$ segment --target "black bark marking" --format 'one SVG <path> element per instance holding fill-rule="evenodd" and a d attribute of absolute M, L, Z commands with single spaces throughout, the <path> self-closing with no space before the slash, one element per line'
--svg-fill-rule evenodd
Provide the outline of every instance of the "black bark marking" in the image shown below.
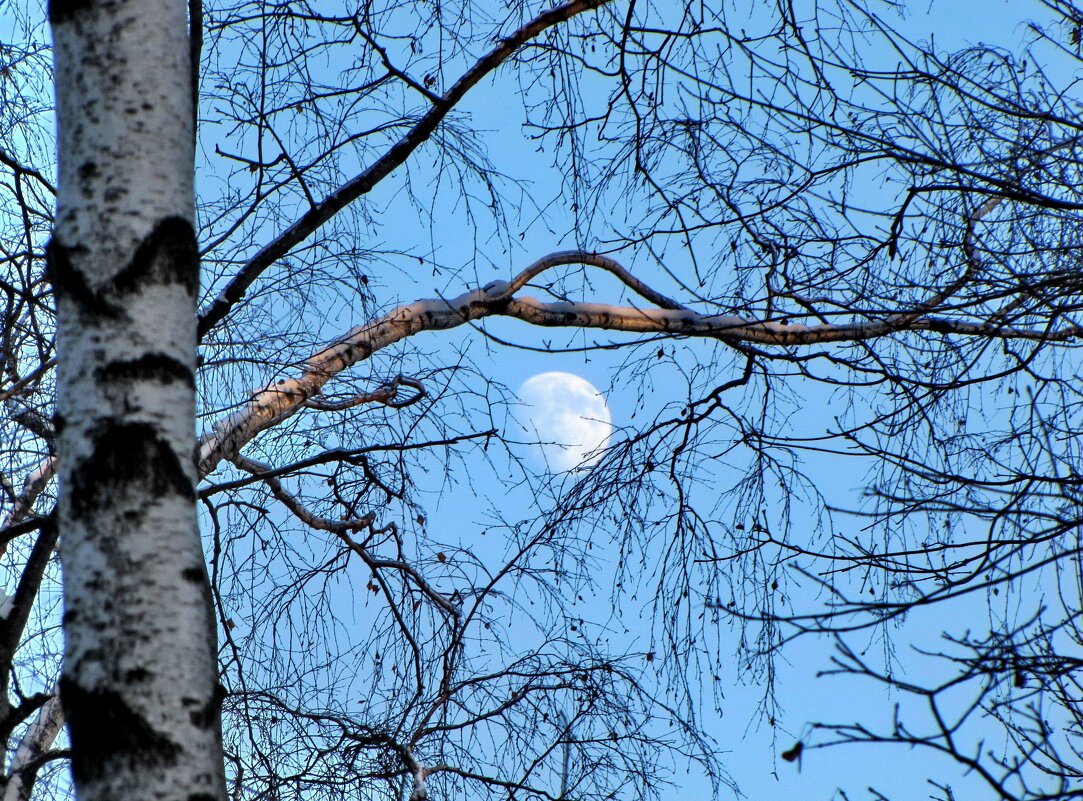
<path fill-rule="evenodd" d="M 134 501 L 144 505 L 166 495 L 178 495 L 188 500 L 195 501 L 195 490 L 179 459 L 167 442 L 160 438 L 157 431 L 148 424 L 108 422 L 101 425 L 91 434 L 94 440 L 93 453 L 74 468 L 72 475 L 70 495 L 73 511 L 79 516 L 109 506 L 116 509 L 118 500 Z"/>
<path fill-rule="evenodd" d="M 128 671 L 124 674 L 124 683 L 129 684 L 142 683 L 148 681 L 151 677 L 151 673 L 144 668 L 136 668 Z"/>
<path fill-rule="evenodd" d="M 137 291 L 148 285 L 173 284 L 183 285 L 193 297 L 198 289 L 199 276 L 197 243 L 195 233 L 191 224 L 183 218 L 174 216 L 163 219 L 138 247 L 130 262 L 110 282 L 121 297 Z"/>
<path fill-rule="evenodd" d="M 194 373 L 187 365 L 163 353 L 150 353 L 133 360 L 119 360 L 111 362 L 95 371 L 99 381 L 110 383 L 116 381 L 156 381 L 167 384 L 179 381 L 194 389 L 195 385 Z"/>
<path fill-rule="evenodd" d="M 129 263 L 99 289 L 92 288 L 83 273 L 74 267 L 72 256 L 88 254 L 87 248 L 81 245 L 66 247 L 52 239 L 46 248 L 46 274 L 57 295 L 73 300 L 87 311 L 115 319 L 121 316 L 128 297 L 146 287 L 168 284 L 181 285 L 194 297 L 199 284 L 198 251 L 195 233 L 190 223 L 179 217 L 167 217 L 159 222 L 138 246 Z"/>
<path fill-rule="evenodd" d="M 62 677 L 58 685 L 71 742 L 71 769 L 77 783 L 92 781 L 120 769 L 130 772 L 175 765 L 181 748 L 156 730 L 117 693 L 109 690 L 86 690 L 68 677 Z"/>
<path fill-rule="evenodd" d="M 51 24 L 57 24 L 66 22 L 73 17 L 76 13 L 85 9 L 91 8 L 93 4 L 92 0 L 49 0 L 48 7 L 48 19 Z"/>
<path fill-rule="evenodd" d="M 187 801 L 218 801 L 217 797 L 208 793 L 195 793 L 189 795 Z"/>
<path fill-rule="evenodd" d="M 118 317 L 118 310 L 104 299 L 101 294 L 90 287 L 83 274 L 72 266 L 72 254 L 84 254 L 88 251 L 82 246 L 67 247 L 60 245 L 53 237 L 46 247 L 46 278 L 51 283 L 54 293 L 58 298 L 65 297 L 74 301 L 84 309 L 112 319 Z"/>
<path fill-rule="evenodd" d="M 193 725 L 200 729 L 207 730 L 217 725 L 220 715 L 222 704 L 227 694 L 225 687 L 220 683 L 216 683 L 211 699 L 201 709 L 190 712 L 190 719 Z"/>
<path fill-rule="evenodd" d="M 190 583 L 199 584 L 203 583 L 206 579 L 206 572 L 202 565 L 201 566 L 188 568 L 182 571 L 181 575 L 184 580 Z"/>

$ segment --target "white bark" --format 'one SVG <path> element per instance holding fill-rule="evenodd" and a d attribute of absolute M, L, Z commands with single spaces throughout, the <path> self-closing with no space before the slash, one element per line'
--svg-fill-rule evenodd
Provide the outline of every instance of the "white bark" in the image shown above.
<path fill-rule="evenodd" d="M 59 170 L 57 224 L 48 252 L 50 274 L 58 300 L 58 432 L 60 499 L 58 517 L 63 545 L 65 662 L 60 694 L 69 729 L 76 794 L 79 799 L 222 799 L 225 795 L 220 739 L 213 619 L 195 512 L 194 423 L 195 309 L 199 270 L 194 232 L 192 112 L 185 4 L 169 0 L 53 0 L 50 9 L 56 67 Z"/>
<path fill-rule="evenodd" d="M 51 457 L 46 457 L 28 474 L 24 480 L 21 492 L 15 499 L 11 509 L 0 525 L 1 530 L 24 520 L 31 512 L 35 501 L 53 477 L 55 472 L 55 459 Z M 0 543 L 0 553 L 5 548 L 4 544 Z"/>
<path fill-rule="evenodd" d="M 1 801 L 26 801 L 30 796 L 37 767 L 34 763 L 48 750 L 58 734 L 63 724 L 63 716 L 59 699 L 55 694 L 43 705 L 16 748 L 7 772 L 7 780 Z"/>

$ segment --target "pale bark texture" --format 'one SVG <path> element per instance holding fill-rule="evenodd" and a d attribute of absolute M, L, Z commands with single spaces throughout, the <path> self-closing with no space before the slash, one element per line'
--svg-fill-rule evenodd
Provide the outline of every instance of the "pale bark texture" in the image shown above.
<path fill-rule="evenodd" d="M 7 770 L 8 781 L 3 790 L 2 801 L 26 801 L 31 797 L 36 771 L 36 763 L 56 738 L 63 724 L 63 716 L 58 697 L 54 693 L 40 709 L 34 721 L 19 741 Z"/>
<path fill-rule="evenodd" d="M 65 592 L 65 665 L 59 691 L 72 742 L 72 770 L 79 799 L 216 799 L 224 797 L 213 620 L 195 510 L 194 417 L 195 322 L 198 259 L 194 232 L 192 102 L 185 4 L 176 0 L 54 0 L 49 8 L 55 48 L 59 156 L 59 186 L 56 229 L 47 257 L 59 308 L 57 420 L 60 488 L 59 524 Z"/>

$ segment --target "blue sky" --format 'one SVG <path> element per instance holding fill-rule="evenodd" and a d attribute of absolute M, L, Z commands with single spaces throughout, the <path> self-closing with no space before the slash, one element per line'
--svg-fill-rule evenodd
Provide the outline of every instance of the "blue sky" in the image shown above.
<path fill-rule="evenodd" d="M 985 797 L 985 787 L 950 763 L 898 747 L 860 746 L 810 752 L 799 766 L 781 761 L 778 754 L 808 734 L 811 721 L 887 723 L 896 702 L 915 727 L 929 724 L 923 709 L 875 686 L 848 678 L 817 678 L 817 673 L 829 667 L 833 643 L 806 639 L 789 645 L 777 663 L 778 719 L 773 729 L 759 714 L 764 688 L 758 681 L 743 682 L 738 664 L 721 673 L 724 701 L 720 718 L 705 705 L 704 722 L 727 756 L 724 763 L 741 791 L 751 799 L 782 797 L 830 799 L 841 784 L 852 799 L 869 798 L 871 786 L 898 801 L 916 801 L 930 796 L 927 775 L 951 784 L 958 797 Z M 445 178 L 441 194 L 431 201 L 436 222 L 431 228 L 410 204 L 394 176 L 369 199 L 380 228 L 380 245 L 425 257 L 426 265 L 373 272 L 381 303 L 457 294 L 467 287 L 506 277 L 538 256 L 576 244 L 535 222 L 536 204 L 552 211 L 548 200 L 559 196 L 562 173 L 519 126 L 515 79 L 506 72 L 465 101 L 461 109 L 475 130 L 484 131 L 486 154 L 498 168 L 526 183 L 526 190 L 509 201 L 510 236 L 503 238 L 482 219 L 474 228 Z M 710 347 L 690 342 L 674 343 L 684 356 L 651 369 L 655 392 L 645 399 L 629 393 L 620 379 L 621 352 L 545 353 L 508 349 L 488 341 L 477 331 L 419 336 L 419 345 L 432 351 L 433 363 L 457 359 L 462 350 L 482 373 L 512 389 L 540 371 L 564 370 L 586 378 L 606 394 L 618 434 L 672 401 L 680 404 L 690 354 L 712 359 Z M 453 477 L 450 491 L 443 475 L 431 474 L 433 504 L 427 525 L 450 541 L 479 550 L 500 546 L 481 545 L 478 532 L 492 526 L 497 511 L 507 519 L 531 517 L 536 482 L 511 491 L 486 478 L 486 466 L 470 467 L 477 496 L 463 476 Z M 909 5 L 906 29 L 917 40 L 934 34 L 937 46 L 948 50 L 978 43 L 995 43 L 1014 50 L 1028 35 L 1018 3 L 962 1 Z M 936 644 L 945 626 L 981 625 L 987 614 L 983 599 L 975 597 L 910 616 L 905 628 L 895 633 L 895 647 L 911 671 L 934 669 L 908 653 L 911 644 Z M 823 489 L 840 506 L 853 505 L 866 479 L 867 463 L 808 455 L 803 466 L 812 476 L 830 476 Z M 489 321 L 484 329 L 502 339 L 537 347 L 543 341 L 574 349 L 596 340 L 592 334 L 539 331 L 513 322 Z M 617 649 L 648 651 L 652 647 L 648 600 L 622 604 Z M 807 401 L 792 425 L 814 429 L 834 413 L 834 397 L 806 382 L 790 389 Z M 593 602 L 586 601 L 587 617 L 611 621 L 605 578 L 600 578 Z M 676 777 L 683 797 L 706 797 L 709 785 L 693 771 Z M 364 311 L 354 308 L 328 319 L 328 330 L 343 330 L 364 318 Z M 873 635 L 857 635 L 849 641 L 856 648 L 867 648 L 871 658 L 883 655 L 886 646 Z M 423 164 L 411 166 L 420 198 L 434 185 Z M 721 652 L 737 652 L 735 634 L 723 627 Z M 725 483 L 725 468 L 704 465 L 710 478 Z M 603 552 L 596 555 L 601 576 L 614 568 Z M 628 251 L 621 257 L 638 269 L 649 262 Z M 600 280 L 594 288 L 600 301 L 611 286 Z M 427 268 L 431 262 L 443 267 L 438 276 Z M 842 527 L 861 524 L 842 517 Z M 994 731 L 973 731 L 975 740 Z M 559 213 L 552 229 L 563 230 Z"/>
<path fill-rule="evenodd" d="M 901 748 L 856 747 L 810 752 L 799 766 L 780 761 L 779 753 L 807 735 L 810 720 L 886 720 L 899 697 L 850 679 L 816 678 L 817 672 L 829 667 L 832 643 L 807 639 L 790 644 L 777 663 L 778 721 L 773 729 L 758 713 L 764 690 L 759 682 L 743 683 L 736 663 L 722 674 L 724 702 L 721 717 L 704 704 L 706 726 L 726 753 L 725 764 L 742 793 L 752 799 L 776 798 L 829 799 L 841 783 L 851 799 L 868 798 L 867 787 L 876 787 L 896 801 L 924 799 L 931 793 L 923 778 L 932 772 L 951 783 L 959 798 L 985 798 L 984 788 L 953 766 Z M 512 194 L 509 209 L 513 229 L 502 240 L 484 220 L 472 228 L 450 187 L 433 201 L 437 225 L 429 226 L 410 205 L 394 175 L 368 201 L 379 222 L 380 245 L 411 255 L 387 270 L 372 269 L 381 305 L 437 295 L 456 295 L 468 286 L 503 277 L 545 253 L 575 245 L 535 222 L 537 209 L 559 195 L 562 172 L 552 166 L 552 155 L 527 138 L 519 124 L 515 79 L 506 72 L 466 100 L 461 109 L 475 129 L 486 131 L 487 154 L 496 166 L 528 184 L 524 195 Z M 666 344 L 685 353 L 681 360 L 664 360 L 651 370 L 655 391 L 645 399 L 630 393 L 621 379 L 623 352 L 545 353 L 507 349 L 487 341 L 479 332 L 462 329 L 450 334 L 427 334 L 418 340 L 436 362 L 456 360 L 463 348 L 480 371 L 512 389 L 539 372 L 562 369 L 588 379 L 606 395 L 618 438 L 670 402 L 682 402 L 681 388 L 691 361 L 713 358 L 709 347 L 691 342 Z M 428 526 L 467 547 L 500 549 L 500 545 L 480 545 L 479 532 L 491 526 L 497 511 L 507 519 L 532 516 L 535 490 L 545 488 L 544 476 L 509 491 L 485 473 L 505 469 L 499 464 L 472 468 L 476 496 L 461 476 L 448 492 L 444 475 L 430 474 L 433 501 Z M 934 32 L 937 46 L 945 49 L 990 42 L 1014 49 L 1026 36 L 1020 4 L 1011 0 L 951 1 L 909 3 L 906 29 L 918 40 Z M 583 602 L 586 614 L 620 631 L 613 647 L 646 652 L 652 647 L 648 600 L 623 604 L 618 621 L 612 619 L 606 582 L 614 560 L 599 548 L 597 593 Z M 984 619 L 984 599 L 966 600 L 911 616 L 895 644 L 901 653 L 912 643 L 935 641 L 946 624 Z M 809 455 L 804 465 L 809 474 L 829 476 L 829 498 L 842 506 L 854 501 L 864 482 L 866 466 L 855 460 L 829 460 Z M 484 328 L 500 338 L 536 346 L 545 339 L 574 349 L 596 339 L 591 334 L 543 331 L 504 321 L 491 321 Z M 792 422 L 795 429 L 817 425 L 833 412 L 833 397 L 807 383 L 791 387 L 807 401 Z M 332 336 L 363 320 L 373 310 L 340 305 L 328 310 L 320 336 Z M 695 771 L 676 776 L 681 797 L 706 798 L 709 787 Z M 874 655 L 884 652 L 882 643 L 859 635 L 850 642 Z M 433 176 L 421 165 L 412 168 L 422 196 Z M 704 466 L 713 481 L 731 480 L 723 465 Z M 723 627 L 721 652 L 736 651 L 735 635 Z M 621 257 L 637 268 L 648 262 L 629 251 Z M 903 713 L 919 720 L 923 711 L 904 703 Z M 601 301 L 612 286 L 600 280 L 595 288 Z M 433 262 L 443 266 L 439 276 L 428 268 Z M 1026 13 L 1038 15 L 1037 5 L 1026 4 Z M 557 215 L 554 230 L 568 220 Z M 522 444 L 518 452 L 529 455 L 529 445 Z M 416 255 L 429 263 L 417 268 Z"/>
<path fill-rule="evenodd" d="M 807 638 L 788 645 L 777 664 L 778 722 L 773 729 L 760 713 L 764 689 L 758 682 L 742 684 L 735 668 L 723 678 L 726 686 L 722 717 L 707 711 L 707 727 L 728 754 L 724 762 L 743 795 L 752 799 L 782 798 L 835 799 L 840 785 L 853 800 L 873 797 L 868 788 L 874 788 L 896 801 L 928 799 L 935 789 L 926 783 L 926 776 L 948 783 L 960 799 L 989 797 L 985 785 L 945 759 L 895 746 L 854 746 L 809 752 L 799 766 L 779 760 L 780 752 L 808 736 L 811 721 L 889 723 L 895 704 L 901 704 L 902 716 L 919 730 L 932 726 L 926 708 L 877 686 L 848 677 L 817 677 L 817 673 L 830 667 L 834 643 Z M 1017 52 L 1028 38 L 1025 13 L 1040 18 L 1036 7 L 1004 0 L 909 3 L 905 30 L 916 40 L 934 37 L 937 47 L 947 50 L 990 42 Z M 606 352 L 555 354 L 520 352 L 510 355 L 475 338 L 470 343 L 472 356 L 512 389 L 534 373 L 561 369 L 587 378 L 606 394 L 616 428 L 635 425 L 632 415 L 641 400 L 610 384 L 615 358 Z M 478 93 L 464 105 L 476 127 L 498 133 L 487 138 L 489 155 L 498 168 L 506 164 L 510 172 L 533 183 L 537 199 L 556 194 L 558 177 L 533 142 L 527 142 L 501 99 L 509 88 L 506 77 L 487 93 Z M 959 634 L 970 622 L 980 627 L 989 615 L 983 598 L 970 598 L 911 615 L 893 645 L 915 676 L 927 677 L 938 669 L 933 660 L 914 658 L 909 646 L 938 647 L 945 627 Z M 476 267 L 480 281 L 508 276 L 499 268 L 502 260 L 519 267 L 541 254 L 573 245 L 533 228 L 510 255 L 481 244 L 476 255 L 497 263 L 490 274 L 482 264 Z M 865 465 L 855 461 L 808 456 L 805 466 L 812 475 L 830 475 L 831 498 L 841 505 L 853 504 L 865 481 Z M 436 525 L 460 531 L 475 530 L 486 522 L 465 492 L 442 497 Z M 802 414 L 813 419 L 832 415 L 832 398 L 822 389 L 806 385 L 800 391 L 809 401 Z M 537 345 L 538 332 L 514 323 L 492 322 L 485 326 L 503 339 Z M 474 242 L 441 242 L 437 245 L 448 261 L 474 265 Z M 681 797 L 704 798 L 710 793 L 706 780 L 692 771 L 677 779 Z M 623 619 L 632 642 L 648 643 L 651 636 L 642 616 L 626 610 Z M 645 404 L 656 409 L 668 400 L 665 388 L 681 381 L 678 370 L 657 378 L 658 393 Z M 867 647 L 871 659 L 886 652 L 877 634 L 851 638 L 854 648 Z M 544 332 L 545 337 L 575 347 L 591 337 Z M 970 730 L 976 747 L 978 738 L 996 735 L 999 729 Z M 605 593 L 598 598 L 596 613 L 605 619 Z M 705 346 L 684 342 L 676 347 L 709 352 Z M 451 285 L 437 289 L 455 294 Z M 423 280 L 415 289 L 425 295 Z"/>

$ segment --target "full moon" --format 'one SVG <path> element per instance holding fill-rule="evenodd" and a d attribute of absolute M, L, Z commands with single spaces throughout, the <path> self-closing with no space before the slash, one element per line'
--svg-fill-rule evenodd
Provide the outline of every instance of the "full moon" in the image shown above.
<path fill-rule="evenodd" d="M 611 415 L 604 398 L 590 382 L 571 373 L 554 371 L 535 375 L 522 384 L 517 394 L 524 407 L 520 412 L 520 417 L 530 436 L 536 437 L 541 458 L 552 472 L 561 472 L 589 466 L 598 460 L 612 430 Z"/>

